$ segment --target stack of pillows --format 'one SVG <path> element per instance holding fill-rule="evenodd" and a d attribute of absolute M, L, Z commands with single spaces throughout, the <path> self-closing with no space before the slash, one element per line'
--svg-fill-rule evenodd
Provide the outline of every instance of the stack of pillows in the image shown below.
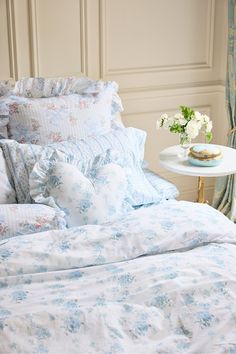
<path fill-rule="evenodd" d="M 0 141 L 1 152 L 0 157 L 1 192 L 0 203 L 0 239 L 17 235 L 53 229 L 110 222 L 120 217 L 134 208 L 168 199 L 175 198 L 178 194 L 176 187 L 143 167 L 146 132 L 133 128 L 125 128 L 118 117 L 119 113 L 123 110 L 121 100 L 118 94 L 118 85 L 114 82 L 95 81 L 85 77 L 79 78 L 72 77 L 58 79 L 29 78 L 18 81 L 12 90 L 6 82 L 0 82 L 0 133 L 3 137 Z M 8 221 L 14 219 L 14 226 Z"/>

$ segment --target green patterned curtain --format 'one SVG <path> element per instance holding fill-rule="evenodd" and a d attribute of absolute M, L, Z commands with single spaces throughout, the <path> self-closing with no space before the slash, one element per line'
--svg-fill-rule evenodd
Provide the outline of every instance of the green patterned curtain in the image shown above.
<path fill-rule="evenodd" d="M 236 0 L 228 0 L 228 44 L 227 65 L 226 88 L 226 98 L 227 110 L 229 122 L 229 130 L 230 128 L 228 143 L 229 147 L 236 148 L 236 77 Z M 229 217 L 232 221 L 236 222 L 236 175 L 232 175 L 217 179 L 215 191 L 213 201 L 213 206 L 222 212 Z M 231 162 L 236 164 L 236 160 Z"/>

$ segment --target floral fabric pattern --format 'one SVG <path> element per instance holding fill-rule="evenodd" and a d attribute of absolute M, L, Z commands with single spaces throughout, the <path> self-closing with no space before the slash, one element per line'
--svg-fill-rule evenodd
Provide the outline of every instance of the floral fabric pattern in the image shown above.
<path fill-rule="evenodd" d="M 11 183 L 9 179 L 10 176 L 8 172 L 6 163 L 1 147 L 0 149 L 0 204 L 4 204 L 15 203 L 16 201 L 16 194 L 14 188 L 13 188 Z"/>
<path fill-rule="evenodd" d="M 118 94 L 118 86 L 116 82 L 98 80 L 100 81 L 92 80 L 86 77 L 78 78 L 75 77 L 57 78 L 52 79 L 42 78 L 24 78 L 15 83 L 15 87 L 0 103 L 0 113 L 1 111 L 1 106 L 8 106 L 7 117 L 0 114 L 0 132 L 5 128 L 3 135 L 23 143 L 46 144 L 55 141 L 84 138 L 88 136 L 103 134 L 111 129 L 123 126 L 116 114 L 123 110 L 122 102 Z M 8 125 L 8 136 L 6 136 L 6 125 Z M 0 85 L 0 95 L 1 93 L 1 83 Z"/>
<path fill-rule="evenodd" d="M 8 101 L 6 97 L 6 96 L 1 97 L 1 85 L 0 87 L 0 138 L 6 138 L 8 137 L 7 130 L 7 125 L 9 120 L 8 118 L 9 112 L 9 108 L 7 103 Z"/>
<path fill-rule="evenodd" d="M 111 354 L 122 353 L 232 353 L 236 350 L 235 341 L 235 318 L 236 306 L 235 301 L 236 287 L 235 282 L 236 226 L 223 215 L 207 205 L 186 202 L 169 201 L 136 210 L 116 221 L 102 225 L 89 225 L 62 230 L 49 231 L 31 235 L 24 235 L 10 239 L 0 247 L 0 299 L 0 353 L 86 353 Z"/>
<path fill-rule="evenodd" d="M 101 93 L 105 90 L 109 88 L 113 88 L 112 109 L 112 113 L 119 112 L 123 109 L 122 105 L 121 100 L 117 93 L 118 91 L 118 85 L 115 81 L 111 81 L 93 80 L 87 77 L 76 77 L 54 78 L 32 77 L 30 78 L 24 78 L 16 82 L 14 89 L 12 90 L 12 94 L 23 97 L 34 98 L 45 98 L 68 95 L 77 94 L 83 95 L 84 94 L 97 95 Z"/>
<path fill-rule="evenodd" d="M 10 80 L 0 80 L 0 96 L 5 96 L 11 93 L 14 88 L 14 85 L 12 81 Z"/>
<path fill-rule="evenodd" d="M 0 242 L 4 239 L 26 234 L 31 234 L 50 230 L 55 229 L 61 229 L 67 227 L 64 218 L 64 213 L 56 210 L 50 207 L 44 205 L 18 204 L 6 204 L 4 205 L 0 205 Z"/>
<path fill-rule="evenodd" d="M 110 87 L 101 94 L 95 95 L 73 95 L 45 98 L 38 99 L 24 98 L 15 96 L 11 96 L 9 106 L 9 112 L 8 135 L 10 139 L 13 139 L 21 143 L 29 143 L 41 145 L 66 140 L 76 140 L 95 135 L 106 134 L 111 128 L 111 107 L 113 90 Z"/>
<path fill-rule="evenodd" d="M 127 192 L 127 183 L 125 171 L 118 165 L 113 163 L 109 163 L 93 169 L 87 172 L 91 178 L 87 178 L 79 169 L 79 162 L 72 160 L 68 163 L 64 158 L 51 160 L 41 160 L 35 164 L 34 168 L 30 176 L 30 191 L 31 195 L 36 202 L 50 205 L 65 212 L 68 227 L 77 226 L 87 224 L 99 224 L 116 219 L 132 209 L 126 200 Z"/>
<path fill-rule="evenodd" d="M 41 155 L 45 148 L 37 145 L 24 144 L 20 144 L 13 140 L 2 139 L 4 140 L 0 140 L 0 145 L 2 149 L 8 169 L 11 175 L 13 181 L 16 194 L 17 202 L 20 203 L 33 203 L 29 193 L 29 173 L 33 170 L 34 165 Z M 50 151 L 49 147 L 46 151 Z"/>
<path fill-rule="evenodd" d="M 0 146 L 2 147 L 8 167 L 14 182 L 18 203 L 28 203 L 32 202 L 29 190 L 29 176 L 32 171 L 35 164 L 41 157 L 45 160 L 50 158 L 55 150 L 64 154 L 69 158 L 74 158 L 81 161 L 81 172 L 84 173 L 93 162 L 96 157 L 107 152 L 109 149 L 118 151 L 120 158 L 110 162 L 118 163 L 125 171 L 128 182 L 128 192 L 129 203 L 134 206 L 152 203 L 158 203 L 161 199 L 161 197 L 145 177 L 141 167 L 144 155 L 144 151 L 146 132 L 133 128 L 127 128 L 114 130 L 104 135 L 92 137 L 74 142 L 67 141 L 63 142 L 50 144 L 42 147 L 37 145 L 29 144 L 20 144 L 11 140 L 0 140 Z"/>
<path fill-rule="evenodd" d="M 160 197 L 161 200 L 165 200 L 174 199 L 178 197 L 179 196 L 179 192 L 176 186 L 172 183 L 161 177 L 157 174 L 153 172 L 149 169 L 147 168 L 143 168 L 143 169 L 145 176 L 153 187 L 154 187 Z"/>
<path fill-rule="evenodd" d="M 82 94 L 84 90 L 88 88 L 92 80 L 86 77 L 79 77 L 81 78 L 73 77 L 68 77 L 64 78 L 60 77 L 54 78 L 32 77 L 27 78 L 23 78 L 16 82 L 15 86 L 13 90 L 13 94 L 19 96 L 31 98 L 46 98 L 51 97 L 68 95 L 77 93 L 78 94 Z"/>

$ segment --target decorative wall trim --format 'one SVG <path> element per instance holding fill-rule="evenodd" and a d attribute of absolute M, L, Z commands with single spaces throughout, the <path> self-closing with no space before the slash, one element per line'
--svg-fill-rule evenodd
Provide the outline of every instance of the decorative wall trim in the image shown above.
<path fill-rule="evenodd" d="M 13 0 L 9 0 L 6 3 L 7 21 L 8 37 L 9 55 L 9 59 L 10 77 L 9 79 L 16 80 L 18 79 L 18 69 L 17 56 L 16 41 L 15 20 L 14 4 Z"/>
<path fill-rule="evenodd" d="M 159 113 L 162 112 L 172 112 L 173 110 L 173 113 L 176 112 L 176 109 L 170 108 L 164 108 L 160 110 L 154 109 L 156 110 L 145 111 L 147 110 L 141 111 L 139 109 L 138 113 L 136 112 L 128 113 L 124 114 L 120 114 L 123 116 L 121 117 L 138 116 L 143 116 L 151 114 L 154 114 L 158 116 Z M 210 115 L 211 109 L 211 105 L 194 105 L 193 109 L 200 111 L 204 111 L 204 112 L 208 111 L 209 116 Z"/>
<path fill-rule="evenodd" d="M 106 10 L 105 12 L 106 5 L 104 0 L 99 0 L 99 54 L 100 62 L 99 60 L 100 70 L 100 78 L 104 78 L 107 73 L 107 59 L 106 61 L 107 56 L 106 37 L 107 30 L 106 17 Z"/>
<path fill-rule="evenodd" d="M 207 35 L 207 46 L 206 50 L 207 54 L 207 63 L 209 68 L 211 68 L 213 67 L 213 63 L 214 43 L 214 35 L 215 15 L 215 0 L 208 0 L 208 16 Z"/>
<path fill-rule="evenodd" d="M 107 15 L 106 11 L 107 7 L 107 0 L 99 0 L 99 7 L 100 29 L 100 76 L 102 77 L 116 75 L 136 74 L 149 73 L 153 73 L 169 71 L 197 70 L 202 69 L 211 69 L 213 64 L 213 55 L 214 33 L 215 6 L 215 0 L 208 0 L 208 8 L 206 42 L 206 59 L 204 62 L 200 62 L 185 64 L 172 65 L 152 66 L 132 68 L 108 68 L 107 61 Z"/>
<path fill-rule="evenodd" d="M 150 92 L 159 91 L 165 91 L 165 95 L 168 95 L 168 91 L 170 92 L 176 90 L 202 89 L 206 88 L 211 92 L 213 88 L 214 93 L 215 92 L 217 88 L 217 92 L 223 92 L 225 88 L 225 81 L 218 80 L 216 81 L 192 82 L 190 86 L 189 83 L 183 84 L 172 84 L 155 86 L 145 87 L 140 87 L 120 89 L 119 92 L 125 94 L 143 92 L 141 93 L 152 91 Z"/>
<path fill-rule="evenodd" d="M 86 0 L 80 0 L 80 29 L 81 45 L 80 43 L 81 49 L 81 71 L 84 75 L 88 75 L 88 70 L 87 66 L 88 60 L 88 37 L 87 39 L 88 30 L 87 17 L 88 19 L 87 8 L 87 4 Z"/>
<path fill-rule="evenodd" d="M 189 97 L 195 97 L 201 95 L 213 95 L 217 94 L 224 95 L 225 93 L 225 87 L 221 85 L 213 85 L 209 86 L 205 86 L 191 87 L 193 86 L 186 87 L 162 90 L 154 90 L 150 89 L 145 91 L 144 90 L 138 91 L 120 91 L 121 98 L 125 103 L 134 101 L 141 102 L 141 105 L 143 105 L 143 102 L 151 101 L 155 102 L 158 99 L 169 97 L 171 103 L 175 97 L 184 97 L 185 99 Z M 126 104 L 125 114 L 122 114 L 122 116 L 135 114 L 136 110 L 131 109 L 130 111 Z M 137 109 L 140 114 L 149 113 L 154 113 L 157 111 L 152 109 L 147 110 L 140 112 L 140 104 Z M 203 108 L 202 104 L 199 108 Z"/>
<path fill-rule="evenodd" d="M 30 49 L 31 55 L 30 59 L 31 65 L 31 76 L 35 77 L 39 76 L 39 62 L 38 57 L 39 59 L 38 46 L 38 42 L 37 21 L 36 0 L 28 0 L 29 15 L 30 43 Z"/>
<path fill-rule="evenodd" d="M 40 75 L 39 55 L 38 44 L 38 40 L 37 17 L 37 0 L 28 0 L 29 16 L 30 39 L 31 57 L 31 75 L 35 77 Z M 86 0 L 79 0 L 80 6 L 80 38 L 81 40 L 79 44 L 81 49 L 81 70 L 79 70 L 83 75 L 87 75 L 87 61 L 88 55 L 87 46 L 88 48 L 87 41 L 87 11 Z"/>

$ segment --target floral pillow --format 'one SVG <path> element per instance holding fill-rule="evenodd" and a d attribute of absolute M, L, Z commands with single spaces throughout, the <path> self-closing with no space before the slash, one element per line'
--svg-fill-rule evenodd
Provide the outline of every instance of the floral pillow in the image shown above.
<path fill-rule="evenodd" d="M 77 94 L 65 96 L 36 99 L 11 96 L 9 107 L 9 112 L 8 137 L 22 143 L 31 143 L 40 145 L 44 145 L 51 142 L 67 140 L 76 140 L 95 135 L 106 134 L 111 128 L 111 110 L 112 90 L 106 90 L 103 94 L 94 96 L 92 95 L 82 96 Z"/>
<path fill-rule="evenodd" d="M 20 144 L 13 140 L 4 139 L 0 140 L 0 145 L 2 149 L 8 169 L 14 184 L 14 188 L 16 193 L 16 198 L 18 203 L 31 203 L 32 200 L 29 194 L 29 175 L 38 159 L 39 159 L 42 153 L 46 149 L 43 147 L 38 145 L 26 144 Z M 46 148 L 47 152 L 51 151 L 50 148 Z"/>
<path fill-rule="evenodd" d="M 4 204 L 15 203 L 16 201 L 16 194 L 14 189 L 9 179 L 8 170 L 5 159 L 3 153 L 2 149 L 0 147 L 0 204 Z"/>
<path fill-rule="evenodd" d="M 89 171 L 89 178 L 84 175 L 78 167 L 79 162 L 73 159 L 65 163 L 65 159 L 59 157 L 58 159 L 44 160 L 43 159 L 36 163 L 30 177 L 30 192 L 35 202 L 47 204 L 64 211 L 66 215 L 67 226 L 70 227 L 87 224 L 99 224 L 114 220 L 126 212 L 132 210 L 126 199 L 127 193 L 127 181 L 125 172 L 123 168 L 116 164 L 110 163 Z"/>
<path fill-rule="evenodd" d="M 4 91 L 2 88 L 1 87 L 1 84 L 0 84 L 0 138 L 7 138 L 8 136 L 7 131 L 7 127 L 9 111 L 8 101 L 7 97 L 3 95 L 3 96 L 1 95 Z M 3 90 L 2 91 L 1 93 L 1 88 Z"/>
<path fill-rule="evenodd" d="M 0 101 L 0 127 L 8 126 L 8 137 L 22 143 L 30 143 L 42 145 L 57 141 L 68 140 L 76 140 L 90 136 L 104 134 L 108 132 L 114 125 L 120 126 L 116 113 L 123 110 L 121 101 L 117 93 L 118 89 L 118 85 L 114 82 L 95 81 L 87 78 L 48 79 L 38 78 L 30 78 L 17 81 L 13 94 Z M 1 112 L 6 107 L 8 108 L 7 119 L 5 114 L 1 118 Z"/>
<path fill-rule="evenodd" d="M 2 147 L 8 167 L 14 182 L 18 203 L 28 203 L 32 202 L 29 192 L 29 176 L 36 162 L 41 158 L 49 160 L 54 151 L 63 152 L 66 156 L 75 158 L 81 162 L 81 172 L 86 174 L 86 170 L 99 155 L 106 154 L 106 151 L 110 149 L 118 151 L 119 155 L 119 161 L 112 158 L 109 162 L 117 163 L 125 169 L 128 181 L 128 192 L 130 204 L 134 206 L 158 202 L 162 199 L 146 178 L 141 167 L 144 155 L 144 151 L 146 132 L 133 128 L 127 128 L 125 129 L 115 130 L 103 135 L 89 138 L 75 142 L 66 142 L 55 143 L 45 146 L 41 146 L 29 144 L 20 144 L 13 140 L 0 140 L 0 146 Z"/>
<path fill-rule="evenodd" d="M 55 229 L 62 229 L 66 227 L 66 225 L 63 212 L 52 208 L 48 206 L 44 205 L 30 204 L 6 204 L 4 205 L 0 205 L 0 241 L 4 239 L 25 234 L 30 234 Z"/>

